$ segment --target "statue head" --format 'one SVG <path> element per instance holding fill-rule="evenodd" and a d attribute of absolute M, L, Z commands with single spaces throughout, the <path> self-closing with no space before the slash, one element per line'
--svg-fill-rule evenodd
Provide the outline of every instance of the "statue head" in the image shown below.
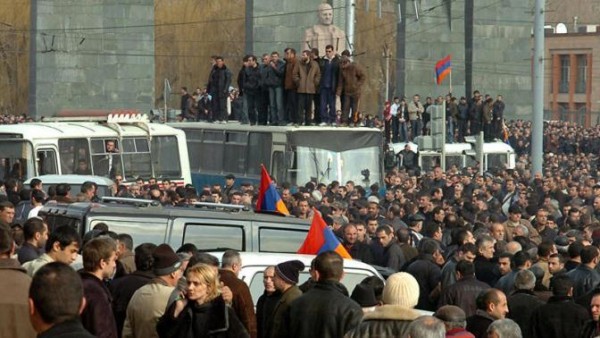
<path fill-rule="evenodd" d="M 318 10 L 318 16 L 320 24 L 323 25 L 328 26 L 333 24 L 333 9 L 331 5 L 327 3 L 323 3 L 319 5 Z"/>

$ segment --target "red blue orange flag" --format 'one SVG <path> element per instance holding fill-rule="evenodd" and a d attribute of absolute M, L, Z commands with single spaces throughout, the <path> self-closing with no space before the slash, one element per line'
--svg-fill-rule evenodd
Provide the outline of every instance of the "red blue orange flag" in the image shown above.
<path fill-rule="evenodd" d="M 444 58 L 440 60 L 436 63 L 435 69 L 436 77 L 437 84 L 440 85 L 444 78 L 451 73 L 451 55 L 449 55 Z"/>
<path fill-rule="evenodd" d="M 315 255 L 327 251 L 334 251 L 344 258 L 350 259 L 352 257 L 342 245 L 331 229 L 323 219 L 318 211 L 313 208 L 313 217 L 309 231 L 302 246 L 299 249 L 297 253 L 302 254 L 308 254 Z"/>
<path fill-rule="evenodd" d="M 255 210 L 258 211 L 279 213 L 285 215 L 291 215 L 290 214 L 285 204 L 281 198 L 264 165 L 261 165 L 261 178 L 259 192 Z"/>

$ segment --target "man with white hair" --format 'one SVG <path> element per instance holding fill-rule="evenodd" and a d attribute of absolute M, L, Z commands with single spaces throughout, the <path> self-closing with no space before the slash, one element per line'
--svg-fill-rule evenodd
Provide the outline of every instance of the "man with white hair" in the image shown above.
<path fill-rule="evenodd" d="M 444 324 L 442 321 L 435 317 L 427 316 L 422 316 L 414 321 L 409 325 L 408 336 L 410 338 L 442 338 L 446 337 L 446 332 Z"/>
<path fill-rule="evenodd" d="M 522 334 L 521 330 L 515 322 L 510 319 L 500 319 L 493 322 L 488 328 L 487 333 L 489 338 L 516 338 L 529 337 Z"/>
<path fill-rule="evenodd" d="M 507 317 L 515 321 L 521 329 L 524 337 L 530 337 L 531 335 L 530 322 L 532 313 L 540 306 L 545 303 L 537 297 L 533 291 L 536 283 L 535 275 L 530 270 L 524 269 L 517 272 L 514 282 L 515 291 L 508 297 L 508 305 L 509 311 Z"/>

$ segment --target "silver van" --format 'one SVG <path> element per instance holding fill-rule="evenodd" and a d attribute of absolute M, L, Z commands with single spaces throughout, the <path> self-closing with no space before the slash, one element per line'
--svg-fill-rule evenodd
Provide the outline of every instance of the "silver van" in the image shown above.
<path fill-rule="evenodd" d="M 241 251 L 295 253 L 303 242 L 310 226 L 309 221 L 290 217 L 256 213 L 237 206 L 228 205 L 185 207 L 177 207 L 163 206 L 155 201 L 131 199 L 105 198 L 103 203 L 47 204 L 38 213 L 47 220 L 50 230 L 65 224 L 77 228 L 82 236 L 99 223 L 106 223 L 111 231 L 131 234 L 136 245 L 146 242 L 158 244 L 167 243 L 176 249 L 185 243 L 193 243 L 202 251 L 217 251 L 231 249 Z"/>

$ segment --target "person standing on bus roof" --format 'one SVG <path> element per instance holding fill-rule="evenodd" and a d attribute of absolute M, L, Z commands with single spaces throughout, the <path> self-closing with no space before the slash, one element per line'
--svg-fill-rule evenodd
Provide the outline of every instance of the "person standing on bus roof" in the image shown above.
<path fill-rule="evenodd" d="M 226 103 L 232 78 L 232 74 L 226 66 L 222 56 L 218 56 L 215 58 L 216 64 L 211 73 L 209 78 L 207 90 L 213 99 L 212 98 L 213 106 L 213 113 L 218 124 L 219 123 L 226 123 L 227 117 L 227 107 Z"/>

